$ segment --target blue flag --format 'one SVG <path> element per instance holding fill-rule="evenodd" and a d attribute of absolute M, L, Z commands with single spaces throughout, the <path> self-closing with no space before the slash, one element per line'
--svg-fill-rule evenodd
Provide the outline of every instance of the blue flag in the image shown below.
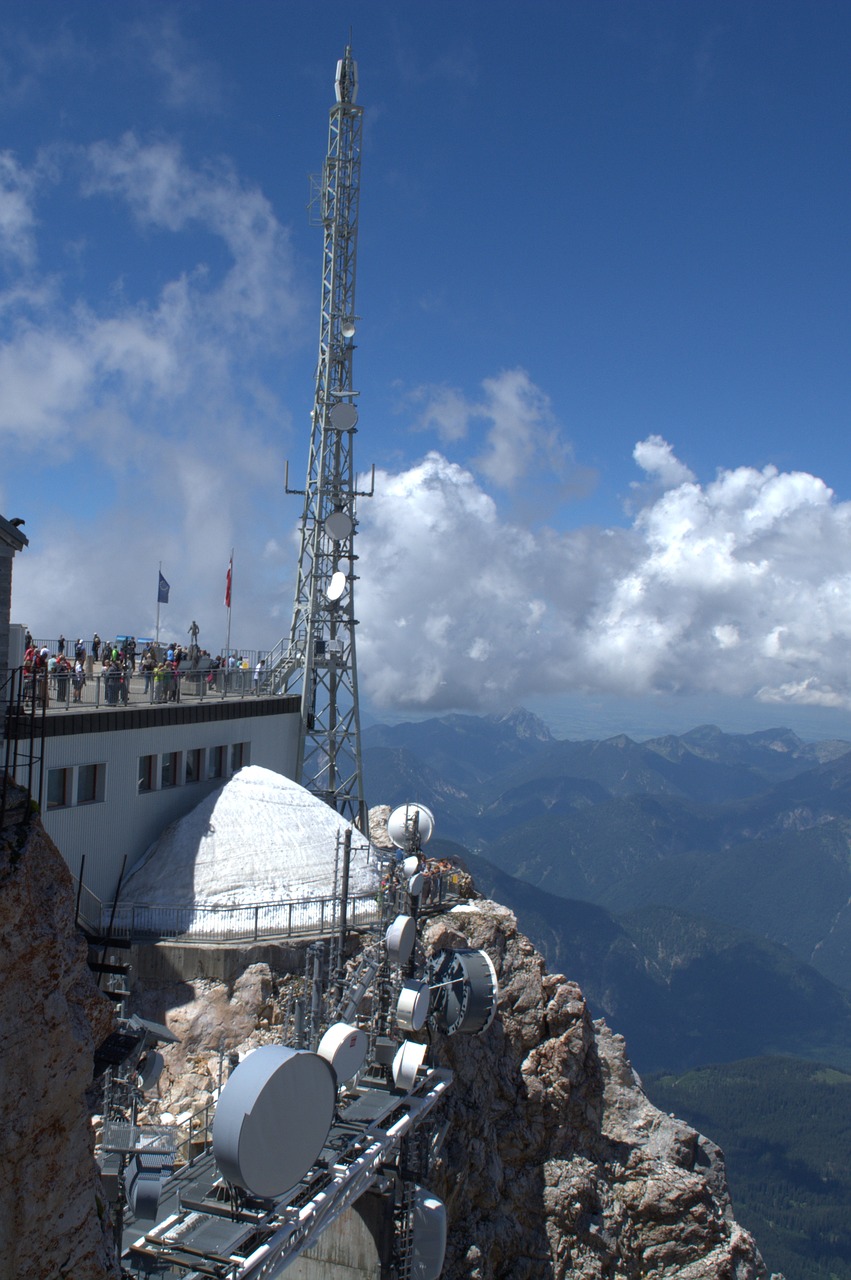
<path fill-rule="evenodd" d="M 160 571 L 159 573 L 158 596 L 158 604 L 164 603 L 168 603 L 170 586 Z"/>

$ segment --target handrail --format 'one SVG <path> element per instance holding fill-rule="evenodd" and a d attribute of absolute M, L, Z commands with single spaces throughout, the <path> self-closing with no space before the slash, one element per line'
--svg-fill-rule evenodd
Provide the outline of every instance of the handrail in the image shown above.
<path fill-rule="evenodd" d="M 104 904 L 85 886 L 81 892 L 80 921 L 99 932 L 111 921 L 111 938 L 144 942 L 177 940 L 202 943 L 258 941 L 264 939 L 322 936 L 335 932 L 340 922 L 340 899 L 331 895 L 243 905 L 189 905 L 132 903 Z M 380 890 L 349 895 L 346 906 L 346 926 L 355 929 L 377 924 L 381 917 Z M 458 873 L 442 871 L 426 878 L 425 907 L 439 905 L 458 896 Z"/>

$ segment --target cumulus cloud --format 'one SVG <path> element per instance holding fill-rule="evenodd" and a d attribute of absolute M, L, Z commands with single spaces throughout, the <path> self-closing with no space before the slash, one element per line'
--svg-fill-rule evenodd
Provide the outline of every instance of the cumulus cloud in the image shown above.
<path fill-rule="evenodd" d="M 557 422 L 548 396 L 532 380 L 526 370 L 515 367 L 483 380 L 481 397 L 472 401 L 460 389 L 444 386 L 422 386 L 411 395 L 415 403 L 421 404 L 415 427 L 434 430 L 445 444 L 467 438 L 477 427 L 476 454 L 470 465 L 490 483 L 504 490 L 510 490 L 537 466 L 564 480 L 573 468 L 573 451 Z"/>
<path fill-rule="evenodd" d="M 579 691 L 639 695 L 657 692 L 716 693 L 819 706 L 851 706 L 847 661 L 851 619 L 851 504 L 838 502 L 823 481 L 811 475 L 742 467 L 722 472 L 702 487 L 662 438 L 652 437 L 636 446 L 635 459 L 670 486 L 642 508 L 629 528 L 532 533 L 501 520 L 496 506 L 470 471 L 434 453 L 404 473 L 376 477 L 376 498 L 363 509 L 359 589 L 360 669 L 369 696 L 380 706 L 483 709 L 537 694 Z"/>

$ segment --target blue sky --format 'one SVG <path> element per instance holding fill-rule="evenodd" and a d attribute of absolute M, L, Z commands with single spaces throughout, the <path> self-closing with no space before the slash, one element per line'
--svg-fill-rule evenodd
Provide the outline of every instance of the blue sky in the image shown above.
<path fill-rule="evenodd" d="M 734 729 L 788 723 L 810 734 L 851 735 L 851 462 L 846 444 L 851 396 L 851 252 L 848 241 L 851 11 L 845 3 L 474 3 L 106 3 L 8 3 L 0 14 L 0 440 L 0 512 L 25 517 L 30 546 L 16 562 L 12 616 L 42 636 L 153 631 L 158 562 L 173 589 L 160 626 L 178 639 L 196 617 L 211 651 L 225 642 L 224 572 L 235 547 L 233 640 L 268 648 L 289 629 L 299 503 L 282 492 L 286 460 L 292 485 L 305 474 L 317 337 L 322 233 L 307 220 L 308 174 L 322 169 L 335 64 L 351 29 L 365 115 L 358 276 L 359 467 L 377 466 L 377 496 L 359 507 L 358 649 L 362 699 L 377 717 L 531 705 L 561 733 L 658 732 L 712 719 Z"/>

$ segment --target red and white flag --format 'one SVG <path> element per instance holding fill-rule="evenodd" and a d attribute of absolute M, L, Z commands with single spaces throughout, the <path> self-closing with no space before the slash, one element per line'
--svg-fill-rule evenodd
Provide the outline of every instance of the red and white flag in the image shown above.
<path fill-rule="evenodd" d="M 224 603 L 226 608 L 231 609 L 232 574 L 233 566 L 233 558 L 231 555 L 227 571 L 225 597 Z"/>

